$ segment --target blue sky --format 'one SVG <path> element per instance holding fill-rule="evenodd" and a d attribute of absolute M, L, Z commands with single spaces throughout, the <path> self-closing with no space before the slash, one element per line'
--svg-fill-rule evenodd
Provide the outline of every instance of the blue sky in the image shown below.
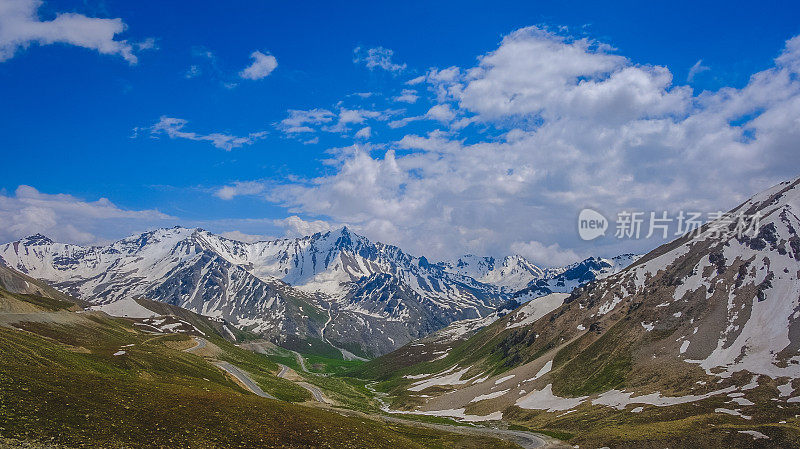
<path fill-rule="evenodd" d="M 725 209 L 772 183 L 800 174 L 792 126 L 775 120 L 798 113 L 797 52 L 787 41 L 800 33 L 800 7 L 795 3 L 643 2 L 492 2 L 367 2 L 296 4 L 271 2 L 153 2 L 0 0 L 0 145 L 5 167 L 1 181 L 0 218 L 9 222 L 0 234 L 5 241 L 41 231 L 61 240 L 92 244 L 156 226 L 180 224 L 256 236 L 296 235 L 346 223 L 369 237 L 440 258 L 468 252 L 499 255 L 518 251 L 546 265 L 589 255 L 646 250 L 657 241 L 580 241 L 571 224 L 581 207 L 592 207 L 612 216 L 620 210 Z M 255 53 L 267 65 L 247 73 Z M 594 83 L 595 91 L 580 91 L 582 81 Z M 242 138 L 233 148 L 218 139 Z M 681 176 L 680 161 L 692 166 Z M 763 82 L 750 81 L 759 72 Z"/>

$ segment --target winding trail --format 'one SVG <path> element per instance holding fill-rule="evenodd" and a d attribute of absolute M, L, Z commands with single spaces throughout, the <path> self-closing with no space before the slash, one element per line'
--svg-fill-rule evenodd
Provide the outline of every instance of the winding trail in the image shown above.
<path fill-rule="evenodd" d="M 555 441 L 531 432 L 500 429 L 476 426 L 476 427 L 429 423 L 410 420 L 394 416 L 366 414 L 352 410 L 334 409 L 331 410 L 341 414 L 361 416 L 371 419 L 411 426 L 423 427 L 446 432 L 467 435 L 476 435 L 493 437 L 512 442 L 526 449 L 539 449 L 549 447 L 570 447 L 560 445 Z M 250 377 L 246 372 L 228 362 L 214 361 L 213 364 L 236 378 L 251 392 L 261 397 L 277 400 L 275 397 L 263 391 Z M 310 392 L 316 402 L 327 405 L 331 404 L 326 399 L 319 388 L 306 382 L 300 381 L 293 381 L 298 385 Z M 185 352 L 193 352 L 206 347 L 206 340 L 199 337 L 194 337 L 196 345 L 183 351 Z M 287 365 L 279 364 L 280 368 L 278 377 L 286 379 L 291 369 Z M 299 353 L 292 351 L 303 371 L 308 372 L 304 358 Z M 368 388 L 379 397 L 376 391 L 368 386 Z M 382 398 L 378 399 L 383 403 Z"/>
<path fill-rule="evenodd" d="M 263 391 L 247 373 L 229 362 L 219 361 L 214 361 L 213 364 L 236 378 L 247 389 L 253 393 L 261 397 L 277 400 L 275 397 Z M 207 346 L 207 342 L 204 338 L 198 337 L 192 337 L 196 344 L 192 347 L 183 350 L 183 352 L 191 353 L 204 348 Z"/>
<path fill-rule="evenodd" d="M 302 387 L 311 393 L 315 400 L 321 403 L 328 404 L 328 401 L 324 397 L 320 389 L 312 385 L 305 382 L 296 382 L 296 384 Z"/>
<path fill-rule="evenodd" d="M 239 368 L 227 362 L 222 362 L 218 361 L 213 364 L 222 369 L 235 377 L 253 393 L 261 397 L 272 399 L 278 399 L 273 396 L 265 392 L 250 378 L 248 374 Z"/>
<path fill-rule="evenodd" d="M 302 356 L 302 355 L 295 351 L 291 351 L 295 356 L 303 372 L 309 373 L 309 371 L 305 363 L 305 359 Z"/>
<path fill-rule="evenodd" d="M 183 350 L 184 352 L 188 352 L 190 353 L 202 349 L 206 347 L 207 343 L 205 339 L 200 337 L 193 337 L 193 338 L 195 342 L 195 346 Z"/>
<path fill-rule="evenodd" d="M 311 393 L 315 401 L 325 404 L 330 404 L 324 397 L 321 390 L 317 387 L 306 382 L 300 381 L 293 381 L 298 385 L 305 389 Z M 278 377 L 286 379 L 290 368 L 282 364 L 278 364 L 281 368 L 280 372 L 278 373 Z"/>
<path fill-rule="evenodd" d="M 285 378 L 285 376 L 289 369 L 287 366 L 280 364 L 278 365 L 281 367 L 281 371 L 279 372 L 277 376 L 281 378 Z"/>

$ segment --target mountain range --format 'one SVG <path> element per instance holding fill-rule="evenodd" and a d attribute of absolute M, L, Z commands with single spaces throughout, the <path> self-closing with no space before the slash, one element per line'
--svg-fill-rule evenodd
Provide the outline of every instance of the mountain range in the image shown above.
<path fill-rule="evenodd" d="M 496 310 L 553 292 L 567 292 L 584 283 L 613 273 L 636 259 L 631 254 L 611 259 L 591 258 L 567 267 L 543 269 L 517 255 L 498 260 L 490 257 L 465 256 L 455 261 L 432 263 L 425 258 L 412 256 L 397 247 L 367 240 L 346 227 L 305 237 L 248 243 L 230 239 L 199 229 L 177 227 L 158 229 L 101 246 L 82 246 L 56 242 L 39 234 L 0 246 L 0 263 L 42 280 L 63 292 L 100 306 L 129 298 L 142 298 L 165 302 L 207 316 L 222 318 L 245 330 L 258 334 L 288 348 L 363 358 L 384 354 L 460 320 L 490 317 Z"/>

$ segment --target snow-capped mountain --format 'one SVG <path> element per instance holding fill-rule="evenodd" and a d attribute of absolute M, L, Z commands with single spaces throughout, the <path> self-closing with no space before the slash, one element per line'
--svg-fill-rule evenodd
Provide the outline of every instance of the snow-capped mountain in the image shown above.
<path fill-rule="evenodd" d="M 109 245 L 88 247 L 54 242 L 40 234 L 0 246 L 0 261 L 28 275 L 45 280 L 69 294 L 100 304 L 131 297 L 152 299 L 177 305 L 205 315 L 223 318 L 241 327 L 282 340 L 319 338 L 338 345 L 354 344 L 371 355 L 387 351 L 457 320 L 485 316 L 506 301 L 509 295 L 496 287 L 456 273 L 450 273 L 420 257 L 413 257 L 394 246 L 374 243 L 344 228 L 301 238 L 247 243 L 226 239 L 203 230 L 176 227 L 156 230 L 117 241 Z"/>
<path fill-rule="evenodd" d="M 545 271 L 541 277 L 533 279 L 523 288 L 515 292 L 513 296 L 517 301 L 524 302 L 553 293 L 570 293 L 576 288 L 594 280 L 605 278 L 622 270 L 634 263 L 641 256 L 633 254 L 624 254 L 609 259 L 592 257 L 565 267 L 549 269 Z"/>
<path fill-rule="evenodd" d="M 368 364 L 364 371 L 377 373 L 375 379 L 394 379 L 399 383 L 398 406 L 440 416 L 499 415 L 531 410 L 539 425 L 551 425 L 568 413 L 616 419 L 638 415 L 642 421 L 670 419 L 701 419 L 716 423 L 777 422 L 795 417 L 800 401 L 800 188 L 800 178 L 759 193 L 717 221 L 704 225 L 699 233 L 684 236 L 641 257 L 629 267 L 612 275 L 615 266 L 606 267 L 602 277 L 573 290 L 571 294 L 555 293 L 531 301 L 480 330 L 459 331 L 458 323 Z M 578 279 L 604 263 L 593 260 L 564 270 L 565 279 Z M 395 372 L 381 371 L 383 365 L 404 368 Z M 450 333 L 454 340 L 433 337 Z"/>
<path fill-rule="evenodd" d="M 128 298 L 145 298 L 170 303 L 204 315 L 223 318 L 236 325 L 284 343 L 302 345 L 310 337 L 362 355 L 380 355 L 459 320 L 485 318 L 510 299 L 515 287 L 539 282 L 537 289 L 524 293 L 525 301 L 548 292 L 545 285 L 559 292 L 587 281 L 608 268 L 599 261 L 579 277 L 569 277 L 576 267 L 542 270 L 520 256 L 509 257 L 496 266 L 492 258 L 462 258 L 461 264 L 431 263 L 424 257 L 411 256 L 395 246 L 375 243 L 345 228 L 305 237 L 248 243 L 228 239 L 200 229 L 174 227 L 135 235 L 104 246 L 82 246 L 55 242 L 39 234 L 0 246 L 0 262 L 35 278 L 43 279 L 64 292 L 97 304 L 105 304 Z"/>
<path fill-rule="evenodd" d="M 463 256 L 454 261 L 439 263 L 445 271 L 471 277 L 480 282 L 497 286 L 507 292 L 514 293 L 516 298 L 525 298 L 530 299 L 554 292 L 570 292 L 573 288 L 595 279 L 599 279 L 615 273 L 630 265 L 640 256 L 632 254 L 625 254 L 609 259 L 592 257 L 565 267 L 545 268 L 540 267 L 519 255 L 507 256 L 501 260 L 490 257 L 482 257 L 471 255 Z"/>
<path fill-rule="evenodd" d="M 481 282 L 494 285 L 513 292 L 526 288 L 533 280 L 539 279 L 545 276 L 546 270 L 539 267 L 519 255 L 508 256 L 499 261 L 492 257 L 482 257 L 471 255 L 465 255 L 452 262 L 441 262 L 442 267 L 447 271 L 471 277 Z"/>

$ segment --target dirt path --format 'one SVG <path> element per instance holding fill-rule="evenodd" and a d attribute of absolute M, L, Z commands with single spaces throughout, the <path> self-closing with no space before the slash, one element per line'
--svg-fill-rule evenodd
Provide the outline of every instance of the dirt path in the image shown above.
<path fill-rule="evenodd" d="M 295 356 L 303 372 L 304 372 L 308 373 L 309 371 L 306 366 L 305 361 L 305 360 L 302 356 L 302 355 L 295 351 L 291 351 Z"/>
<path fill-rule="evenodd" d="M 247 373 L 231 363 L 222 361 L 211 361 L 214 365 L 230 374 L 240 382 L 246 389 L 259 396 L 271 399 L 278 399 L 273 396 L 263 391 Z M 204 338 L 198 337 L 192 337 L 196 344 L 192 347 L 183 350 L 184 352 L 191 353 L 202 349 L 207 346 L 207 342 Z"/>

